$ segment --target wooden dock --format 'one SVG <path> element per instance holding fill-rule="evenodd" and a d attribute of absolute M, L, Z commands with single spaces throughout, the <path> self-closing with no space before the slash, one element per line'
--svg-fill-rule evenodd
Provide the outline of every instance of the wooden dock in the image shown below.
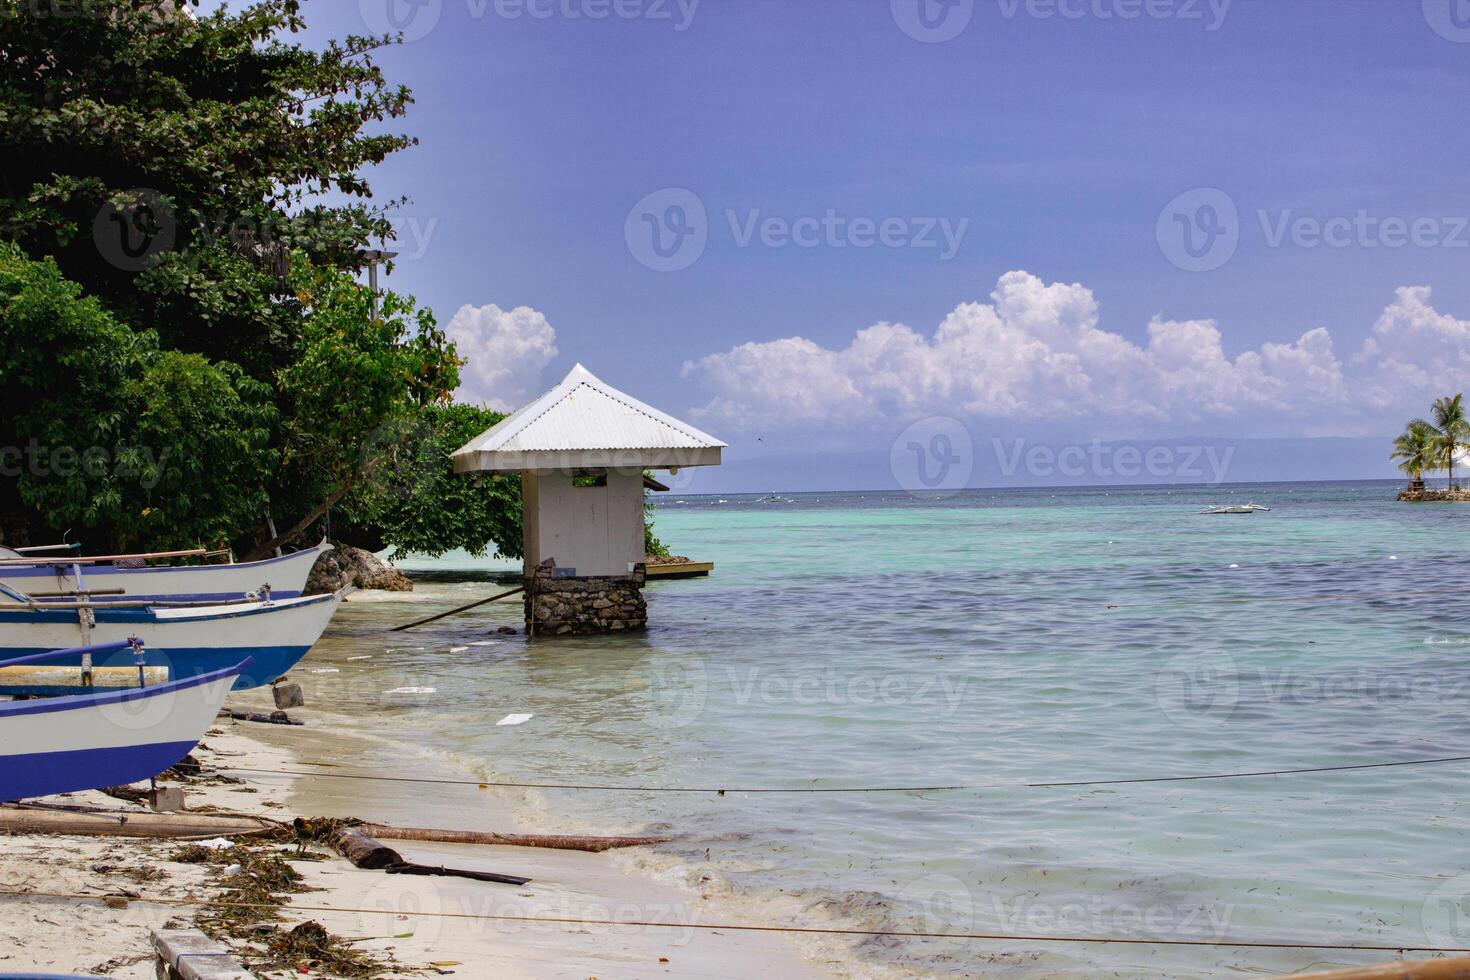
<path fill-rule="evenodd" d="M 656 563 L 646 563 L 645 570 L 647 579 L 666 579 L 704 577 L 709 575 L 714 569 L 714 562 L 698 562 L 687 559 L 676 561 L 664 561 Z"/>

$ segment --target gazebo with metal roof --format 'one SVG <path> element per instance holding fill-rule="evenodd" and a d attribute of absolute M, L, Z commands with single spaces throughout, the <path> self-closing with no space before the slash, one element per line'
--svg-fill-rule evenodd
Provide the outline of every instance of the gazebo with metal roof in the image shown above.
<path fill-rule="evenodd" d="M 523 498 L 524 569 L 527 579 L 527 625 L 530 632 L 593 633 L 640 627 L 647 621 L 641 596 L 644 554 L 643 499 L 644 471 L 720 464 L 723 442 L 606 384 L 578 363 L 560 383 L 453 453 L 455 472 L 520 472 Z"/>

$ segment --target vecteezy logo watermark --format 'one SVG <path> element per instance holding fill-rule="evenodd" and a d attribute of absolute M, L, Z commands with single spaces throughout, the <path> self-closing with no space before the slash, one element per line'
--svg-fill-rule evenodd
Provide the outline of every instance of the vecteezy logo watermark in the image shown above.
<path fill-rule="evenodd" d="M 819 214 L 796 216 L 771 215 L 758 208 L 745 210 L 725 209 L 724 216 L 733 245 L 738 248 L 863 249 L 873 248 L 935 250 L 941 262 L 953 259 L 959 252 L 969 227 L 969 218 L 887 216 L 881 218 L 844 214 L 831 207 Z M 643 197 L 625 217 L 624 236 L 629 251 L 641 264 L 657 272 L 672 272 L 686 269 L 702 258 L 712 232 L 704 200 L 686 188 L 664 188 Z"/>
<path fill-rule="evenodd" d="M 1255 215 L 1263 244 L 1268 248 L 1397 249 L 1406 248 L 1470 249 L 1470 215 L 1383 215 L 1362 207 L 1350 213 L 1323 216 L 1303 214 L 1292 208 L 1274 210 L 1257 209 Z M 1156 224 L 1156 236 L 1163 254 L 1176 266 L 1187 271 L 1200 272 L 1216 270 L 1231 260 L 1240 244 L 1245 230 L 1235 201 L 1219 188 L 1198 188 L 1179 195 L 1162 210 Z"/>
<path fill-rule="evenodd" d="M 145 187 L 124 192 L 103 204 L 93 220 L 93 238 L 100 255 L 116 268 L 130 272 L 140 272 L 156 264 L 158 256 L 174 246 L 177 230 L 173 212 L 160 192 Z"/>
<path fill-rule="evenodd" d="M 904 33 L 918 41 L 928 43 L 942 43 L 953 39 L 963 33 L 973 18 L 975 0 L 890 0 L 891 13 L 895 22 Z"/>
<path fill-rule="evenodd" d="M 949 496 L 967 486 L 974 468 L 974 447 L 969 431 L 961 422 L 952 418 L 935 416 L 918 421 L 904 429 L 893 441 L 890 453 L 890 468 L 897 485 L 912 494 L 926 496 Z"/>
<path fill-rule="evenodd" d="M 379 34 L 402 34 L 404 41 L 409 42 L 421 39 L 429 34 L 438 23 L 442 12 L 442 0 L 358 0 L 359 11 L 363 22 L 372 33 Z"/>
<path fill-rule="evenodd" d="M 653 666 L 645 678 L 634 679 L 631 686 L 645 689 L 649 705 L 644 718 L 651 727 L 666 729 L 682 728 L 694 722 L 705 711 L 709 690 L 708 672 L 702 659 L 691 656 Z"/>
<path fill-rule="evenodd" d="M 1458 43 L 1470 43 L 1470 0 L 1422 0 L 1422 10 L 1426 21 L 1436 33 L 1447 40 Z"/>
<path fill-rule="evenodd" d="M 630 210 L 625 221 L 624 236 L 629 252 L 644 266 L 659 273 L 680 271 L 693 265 L 703 254 L 708 242 L 709 228 L 707 213 L 703 202 L 697 194 L 684 188 L 666 188 L 647 195 Z"/>
<path fill-rule="evenodd" d="M 1462 873 L 1439 882 L 1429 893 L 1421 909 L 1421 923 L 1424 935 L 1430 946 L 1455 947 L 1462 948 L 1470 944 L 1470 873 Z"/>
<path fill-rule="evenodd" d="M 1240 242 L 1241 230 L 1238 211 L 1232 198 L 1219 188 L 1196 188 L 1179 195 L 1169 202 L 1160 213 L 1156 222 L 1156 240 L 1165 257 L 1178 268 L 1192 272 L 1205 272 L 1220 268 L 1234 256 Z"/>
<path fill-rule="evenodd" d="M 1088 443 L 1067 445 L 1060 448 L 1044 445 L 1028 445 L 1025 439 L 1012 439 L 1009 446 L 1001 438 L 991 438 L 992 448 L 1003 477 L 1013 478 L 1023 470 L 1030 477 L 1104 480 L 1117 479 L 1131 480 L 1146 476 L 1159 482 L 1198 481 L 1215 485 L 1223 482 L 1236 449 L 1232 445 L 1222 451 L 1213 446 L 1183 445 L 1155 445 L 1144 448 L 1133 444 L 1113 445 L 1095 439 Z"/>
<path fill-rule="evenodd" d="M 1177 655 L 1169 659 L 1155 676 L 1155 699 L 1166 717 L 1182 727 L 1191 728 L 1218 727 L 1228 722 L 1240 697 L 1239 673 L 1234 659 L 1223 652 L 1191 652 Z"/>

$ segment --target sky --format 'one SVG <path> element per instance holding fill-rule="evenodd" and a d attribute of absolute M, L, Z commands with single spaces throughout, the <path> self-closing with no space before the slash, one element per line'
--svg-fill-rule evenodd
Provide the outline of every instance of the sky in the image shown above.
<path fill-rule="evenodd" d="M 1389 440 L 1437 396 L 1462 390 L 1470 361 L 1470 126 L 1470 0 L 307 0 L 308 44 L 363 31 L 403 30 L 406 40 L 378 60 L 417 100 L 401 128 L 421 140 L 368 175 L 378 195 L 412 199 L 395 217 L 400 256 L 386 284 L 433 307 L 469 360 L 460 397 L 509 410 L 531 399 L 579 361 L 606 381 L 727 441 L 727 466 L 686 477 L 679 489 L 715 491 L 1202 481 L 1392 477 Z"/>

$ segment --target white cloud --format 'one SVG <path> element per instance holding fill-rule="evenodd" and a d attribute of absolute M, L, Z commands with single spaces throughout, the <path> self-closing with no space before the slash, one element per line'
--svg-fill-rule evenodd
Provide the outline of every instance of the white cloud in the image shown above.
<path fill-rule="evenodd" d="M 1092 292 L 1079 284 L 1048 283 L 1019 270 L 1002 275 L 988 303 L 962 303 L 927 337 L 902 324 L 882 323 L 858 331 L 845 349 L 832 350 L 800 337 L 744 345 L 685 364 L 684 373 L 702 378 L 715 395 L 697 414 L 712 421 L 744 429 L 791 426 L 881 425 L 898 418 L 933 415 L 1024 420 L 1108 419 L 1161 424 L 1347 409 L 1349 388 L 1326 329 L 1312 329 L 1291 343 L 1270 343 L 1232 357 L 1225 352 L 1220 331 L 1213 320 L 1152 320 L 1145 347 L 1099 327 L 1099 306 Z"/>
<path fill-rule="evenodd" d="M 1385 308 L 1360 352 L 1353 358 L 1354 364 L 1368 378 L 1362 390 L 1365 400 L 1375 408 L 1395 408 L 1404 406 L 1406 393 L 1436 396 L 1463 390 L 1470 375 L 1470 323 L 1439 312 L 1430 305 L 1431 291 L 1428 286 L 1399 287 L 1394 302 Z M 1423 398 L 1410 399 L 1423 411 Z"/>
<path fill-rule="evenodd" d="M 477 307 L 465 305 L 456 312 L 445 328 L 448 337 L 456 343 L 459 352 L 468 362 L 461 370 L 461 386 L 455 393 L 457 400 L 485 404 L 498 411 L 511 411 L 540 394 L 540 373 L 557 354 L 554 329 L 542 313 L 524 306 L 506 312 L 493 303 Z"/>

